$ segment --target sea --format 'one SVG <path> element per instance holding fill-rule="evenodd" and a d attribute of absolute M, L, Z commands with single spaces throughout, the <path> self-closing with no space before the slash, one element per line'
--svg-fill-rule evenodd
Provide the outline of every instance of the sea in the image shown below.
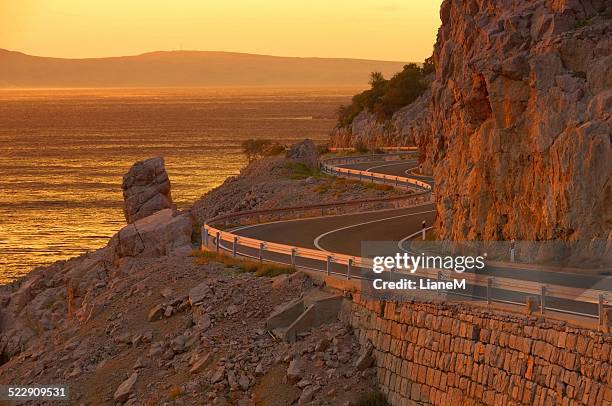
<path fill-rule="evenodd" d="M 75 256 L 104 246 L 123 225 L 121 178 L 135 161 L 157 156 L 164 156 L 172 187 L 172 197 L 179 208 L 187 208 L 208 191 L 222 183 L 227 177 L 238 174 L 246 162 L 240 148 L 241 141 L 251 138 L 266 138 L 288 144 L 307 138 L 324 143 L 335 123 L 335 115 L 339 105 L 349 103 L 351 96 L 361 89 L 354 87 L 300 88 L 98 89 L 0 89 L 0 284 L 6 283 L 27 273 L 35 267 Z"/>

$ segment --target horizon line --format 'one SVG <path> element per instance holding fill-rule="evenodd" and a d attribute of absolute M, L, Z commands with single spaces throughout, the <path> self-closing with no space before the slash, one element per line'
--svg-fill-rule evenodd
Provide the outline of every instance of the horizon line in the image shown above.
<path fill-rule="evenodd" d="M 161 50 L 147 51 L 135 54 L 107 56 L 87 57 L 66 57 L 50 56 L 36 55 L 28 53 L 27 52 L 0 47 L 0 51 L 4 51 L 39 58 L 70 60 L 90 60 L 103 59 L 122 58 L 137 57 L 160 53 L 170 54 L 171 53 L 209 53 L 243 55 L 291 59 L 317 59 L 340 60 L 366 61 L 396 63 L 421 63 L 417 61 L 402 61 L 396 60 L 374 59 L 355 57 L 333 57 L 311 56 L 293 56 L 279 55 L 261 54 L 249 52 L 231 51 L 207 50 L 184 50 L 180 49 L 168 50 Z"/>

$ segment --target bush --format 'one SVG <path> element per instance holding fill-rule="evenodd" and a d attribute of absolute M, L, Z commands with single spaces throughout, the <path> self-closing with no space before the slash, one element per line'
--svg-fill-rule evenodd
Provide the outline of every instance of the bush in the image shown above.
<path fill-rule="evenodd" d="M 319 155 L 323 155 L 328 153 L 330 152 L 328 144 L 319 144 L 321 145 L 317 145 L 317 148 Z"/>
<path fill-rule="evenodd" d="M 305 164 L 288 161 L 285 164 L 285 169 L 288 170 L 288 175 L 290 179 L 295 180 L 301 180 L 306 179 L 310 177 L 319 178 L 326 176 L 318 169 L 312 168 Z"/>
<path fill-rule="evenodd" d="M 372 112 L 381 121 L 388 119 L 399 109 L 411 103 L 424 93 L 428 86 L 425 82 L 424 78 L 435 70 L 431 56 L 420 66 L 414 63 L 406 64 L 402 71 L 396 74 L 389 80 L 385 79 L 380 72 L 372 72 L 369 83 L 372 88 L 353 96 L 351 105 L 347 106 L 341 105 L 337 111 L 338 124 L 341 128 L 349 126 L 360 112 L 364 110 Z"/>
<path fill-rule="evenodd" d="M 366 153 L 369 151 L 368 148 L 362 141 L 359 141 L 354 144 L 354 148 L 357 153 Z"/>
<path fill-rule="evenodd" d="M 266 156 L 271 156 L 280 154 L 285 152 L 286 148 L 285 146 L 277 142 L 274 142 L 268 139 L 248 139 L 241 142 L 242 151 L 245 155 L 249 163 L 250 163 L 259 158 Z"/>

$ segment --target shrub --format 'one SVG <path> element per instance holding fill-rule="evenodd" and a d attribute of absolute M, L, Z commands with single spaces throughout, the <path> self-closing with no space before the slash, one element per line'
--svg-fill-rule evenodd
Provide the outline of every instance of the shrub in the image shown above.
<path fill-rule="evenodd" d="M 366 153 L 369 151 L 368 148 L 363 141 L 359 141 L 354 144 L 354 148 L 357 153 Z"/>
<path fill-rule="evenodd" d="M 328 144 L 320 144 L 322 145 L 317 145 L 317 148 L 319 155 L 323 155 L 328 153 L 330 152 Z"/>
<path fill-rule="evenodd" d="M 285 153 L 286 151 L 286 146 L 275 142 L 264 149 L 263 154 L 265 156 L 273 156 Z"/>
<path fill-rule="evenodd" d="M 259 158 L 266 156 L 271 156 L 280 154 L 285 152 L 286 148 L 285 146 L 277 142 L 274 142 L 268 139 L 248 139 L 241 142 L 242 151 L 245 155 L 249 163 L 250 163 Z"/>
<path fill-rule="evenodd" d="M 289 178 L 295 180 L 301 180 L 306 179 L 310 177 L 319 178 L 326 177 L 319 169 L 312 168 L 305 164 L 288 161 L 285 164 L 285 169 L 288 169 Z"/>
<path fill-rule="evenodd" d="M 388 119 L 399 109 L 411 103 L 424 93 L 428 86 L 425 82 L 425 77 L 434 71 L 433 61 L 431 57 L 425 60 L 421 67 L 414 63 L 406 64 L 402 71 L 396 74 L 390 79 L 386 80 L 380 72 L 372 72 L 369 83 L 371 88 L 352 97 L 352 104 L 348 106 L 341 105 L 337 111 L 338 124 L 341 128 L 349 126 L 360 112 L 364 110 L 370 111 L 381 121 Z"/>

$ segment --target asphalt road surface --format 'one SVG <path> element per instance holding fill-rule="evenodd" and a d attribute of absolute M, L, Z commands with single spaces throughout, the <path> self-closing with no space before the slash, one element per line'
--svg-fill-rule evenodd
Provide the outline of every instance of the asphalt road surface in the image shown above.
<path fill-rule="evenodd" d="M 283 221 L 235 228 L 232 232 L 239 235 L 293 246 L 364 257 L 368 242 L 382 241 L 393 242 L 398 249 L 398 243 L 407 237 L 420 231 L 424 220 L 428 226 L 432 224 L 435 216 L 435 207 L 432 203 L 414 207 L 372 212 Z M 552 272 L 522 269 L 487 266 L 480 274 L 588 289 L 593 288 L 603 290 L 612 291 L 612 278 L 603 276 Z M 414 175 L 410 172 L 419 165 L 416 159 L 400 161 L 379 161 L 340 166 L 347 168 L 365 170 L 397 176 L 408 176 L 433 184 L 431 178 Z M 570 313 L 589 314 L 597 314 L 597 306 L 593 304 L 551 298 L 547 298 L 545 306 Z M 298 258 L 295 265 L 318 270 L 328 269 L 331 273 L 346 276 L 348 271 L 345 266 L 308 259 Z M 491 289 L 496 301 L 524 304 L 527 296 L 523 293 L 498 289 Z M 486 287 L 469 286 L 458 296 L 480 300 L 487 297 Z M 290 256 L 274 253 L 265 253 L 263 258 L 282 263 L 291 263 Z M 374 275 L 368 270 L 356 268 L 351 270 L 351 276 L 367 277 Z M 238 252 L 255 257 L 259 255 L 259 250 L 238 246 Z M 386 275 L 386 280 L 400 274 Z M 408 278 L 419 279 L 413 275 Z"/>

